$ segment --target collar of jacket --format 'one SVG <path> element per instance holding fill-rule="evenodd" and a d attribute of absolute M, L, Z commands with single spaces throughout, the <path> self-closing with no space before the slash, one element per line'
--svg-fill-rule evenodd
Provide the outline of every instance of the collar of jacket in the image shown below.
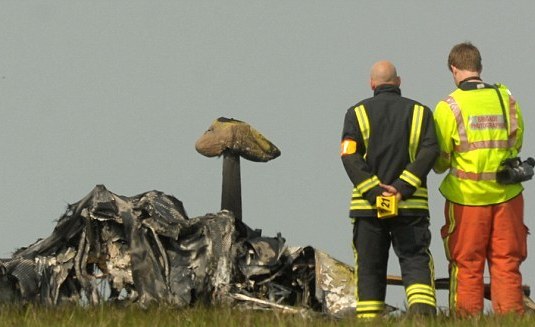
<path fill-rule="evenodd" d="M 377 86 L 375 90 L 374 91 L 374 96 L 377 96 L 378 94 L 385 93 L 395 93 L 399 95 L 401 95 L 401 91 L 399 87 L 394 85 L 388 84 L 383 84 L 378 86 Z"/>
<path fill-rule="evenodd" d="M 459 84 L 458 88 L 464 91 L 468 91 L 473 90 L 485 88 L 493 88 L 493 86 L 488 84 L 481 81 L 470 81 L 468 82 L 464 82 L 460 84 Z"/>

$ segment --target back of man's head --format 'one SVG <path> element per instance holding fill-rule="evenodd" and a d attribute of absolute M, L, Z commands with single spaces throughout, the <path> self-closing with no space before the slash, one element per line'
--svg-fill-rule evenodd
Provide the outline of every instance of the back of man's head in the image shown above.
<path fill-rule="evenodd" d="M 452 48 L 449 54 L 448 59 L 448 68 L 451 72 L 453 66 L 460 70 L 463 70 L 481 73 L 482 69 L 482 61 L 480 53 L 477 47 L 475 47 L 472 43 L 468 42 L 464 42 L 456 45 Z"/>
<path fill-rule="evenodd" d="M 372 67 L 370 73 L 370 82 L 372 89 L 380 85 L 385 84 L 390 84 L 398 86 L 400 85 L 400 79 L 397 73 L 396 67 L 390 62 L 385 60 L 383 60 L 375 63 Z"/>

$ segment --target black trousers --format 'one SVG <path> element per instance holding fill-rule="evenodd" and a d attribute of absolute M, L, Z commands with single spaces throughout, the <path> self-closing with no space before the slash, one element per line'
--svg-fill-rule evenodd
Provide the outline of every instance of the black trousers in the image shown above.
<path fill-rule="evenodd" d="M 357 307 L 359 301 L 385 301 L 387 281 L 386 281 L 389 252 L 391 243 L 399 261 L 403 283 L 406 289 L 410 286 L 416 284 L 430 285 L 434 289 L 434 271 L 432 255 L 429 250 L 431 236 L 428 217 L 417 217 L 399 216 L 394 218 L 380 219 L 373 217 L 360 217 L 354 219 L 353 240 L 356 260 L 357 296 Z"/>

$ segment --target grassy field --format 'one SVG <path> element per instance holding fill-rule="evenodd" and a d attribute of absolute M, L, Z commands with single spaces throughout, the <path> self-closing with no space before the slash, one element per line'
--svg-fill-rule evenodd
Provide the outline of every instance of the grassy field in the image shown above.
<path fill-rule="evenodd" d="M 85 308 L 74 306 L 45 307 L 28 305 L 24 306 L 14 305 L 5 305 L 0 307 L 0 326 L 44 326 L 48 327 L 57 326 L 113 326 L 216 326 L 242 327 L 251 326 L 394 326 L 398 327 L 411 326 L 511 326 L 517 327 L 535 326 L 535 315 L 527 315 L 523 317 L 511 316 L 498 317 L 490 316 L 460 320 L 440 315 L 436 319 L 411 318 L 404 316 L 392 317 L 366 322 L 358 321 L 351 317 L 343 319 L 335 319 L 317 314 L 291 314 L 274 311 L 244 310 L 229 307 L 207 308 L 202 307 L 183 309 L 178 309 L 164 306 L 142 309 L 136 306 L 122 307 L 115 307 L 109 305 Z"/>

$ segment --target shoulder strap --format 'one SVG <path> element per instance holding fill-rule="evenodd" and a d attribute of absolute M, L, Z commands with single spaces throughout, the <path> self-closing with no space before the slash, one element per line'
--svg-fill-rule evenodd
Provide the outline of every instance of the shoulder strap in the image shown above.
<path fill-rule="evenodd" d="M 500 103 L 502 111 L 502 113 L 508 134 L 509 136 L 508 116 L 506 112 L 506 111 L 502 96 L 500 91 L 498 85 L 495 84 L 491 86 L 496 92 L 498 96 Z"/>

